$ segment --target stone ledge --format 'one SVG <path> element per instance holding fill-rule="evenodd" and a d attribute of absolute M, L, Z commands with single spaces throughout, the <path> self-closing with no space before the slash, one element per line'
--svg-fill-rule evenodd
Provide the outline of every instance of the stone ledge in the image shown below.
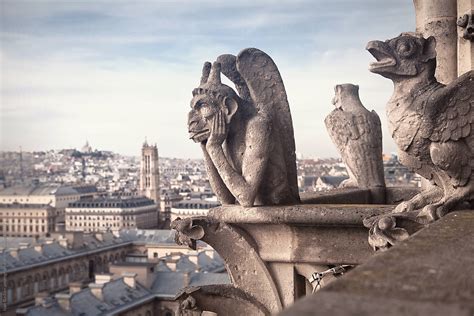
<path fill-rule="evenodd" d="M 471 270 L 474 265 L 474 226 L 474 210 L 452 212 L 415 234 L 407 240 L 383 253 L 379 253 L 340 279 L 329 285 L 315 295 L 308 297 L 286 310 L 282 315 L 327 315 L 329 310 L 331 315 L 366 315 L 370 314 L 391 315 L 472 315 L 474 311 L 474 275 Z"/>
<path fill-rule="evenodd" d="M 214 208 L 209 211 L 208 218 L 215 221 L 240 224 L 285 224 L 311 226 L 363 226 L 363 219 L 370 216 L 377 215 L 390 212 L 395 207 L 390 205 L 357 205 L 335 204 L 299 204 L 301 205 L 283 206 L 266 206 L 246 208 L 234 205 L 228 206 L 222 206 Z"/>

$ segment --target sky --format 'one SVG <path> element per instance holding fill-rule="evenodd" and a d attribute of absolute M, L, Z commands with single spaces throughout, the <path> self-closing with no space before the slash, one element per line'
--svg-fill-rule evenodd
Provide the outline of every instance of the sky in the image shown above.
<path fill-rule="evenodd" d="M 269 1 L 253 0 L 223 1 L 177 0 L 173 1 L 119 0 L 0 0 L 0 150 L 6 151 L 22 149 L 26 151 L 82 147 L 87 139 L 93 148 L 112 151 L 127 155 L 139 155 L 144 140 L 158 145 L 161 157 L 201 158 L 200 146 L 188 139 L 187 116 L 192 89 L 198 86 L 203 62 L 215 60 L 220 54 L 229 53 L 236 54 L 246 47 L 256 47 L 268 53 L 278 66 L 286 88 L 292 115 L 297 153 L 304 157 L 335 157 L 339 155 L 324 126 L 324 119 L 333 108 L 331 101 L 336 83 L 352 83 L 360 85 L 360 97 L 366 107 L 380 114 L 384 136 L 384 153 L 395 152 L 395 146 L 388 133 L 384 108 L 392 92 L 392 82 L 366 70 L 373 57 L 365 50 L 366 42 L 376 39 L 384 40 L 415 29 L 415 20 L 412 0 L 289 0 Z"/>

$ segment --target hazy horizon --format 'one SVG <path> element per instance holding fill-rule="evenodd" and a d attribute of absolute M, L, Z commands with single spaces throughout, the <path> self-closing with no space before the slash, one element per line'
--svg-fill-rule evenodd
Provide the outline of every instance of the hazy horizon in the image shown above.
<path fill-rule="evenodd" d="M 374 39 L 384 40 L 416 28 L 412 0 L 362 1 L 325 0 L 317 1 L 243 1 L 228 3 L 216 1 L 133 2 L 127 1 L 47 1 L 3 0 L 1 4 L 0 58 L 1 72 L 0 151 L 18 151 L 20 146 L 26 151 L 82 147 L 87 139 L 92 147 L 128 155 L 138 155 L 145 137 L 151 143 L 157 143 L 161 156 L 181 158 L 201 158 L 200 147 L 188 139 L 186 121 L 192 89 L 198 85 L 203 61 L 212 61 L 223 52 L 236 54 L 243 48 L 256 47 L 268 53 L 279 67 L 287 92 L 293 119 L 297 152 L 308 157 L 339 157 L 338 152 L 330 140 L 324 125 L 324 118 L 333 108 L 331 103 L 334 85 L 349 82 L 360 85 L 361 100 L 367 108 L 376 110 L 381 118 L 384 132 L 384 153 L 395 152 L 395 146 L 387 131 L 384 107 L 392 92 L 392 82 L 366 70 L 373 57 L 364 49 L 367 42 Z"/>

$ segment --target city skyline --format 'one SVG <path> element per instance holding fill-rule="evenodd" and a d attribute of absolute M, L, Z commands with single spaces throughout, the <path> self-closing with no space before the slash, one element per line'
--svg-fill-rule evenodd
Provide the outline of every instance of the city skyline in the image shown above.
<path fill-rule="evenodd" d="M 384 152 L 393 152 L 395 147 L 387 129 L 384 107 L 391 94 L 392 86 L 388 81 L 369 73 L 367 67 L 372 58 L 365 50 L 365 44 L 372 39 L 386 39 L 405 31 L 414 31 L 413 1 L 385 1 L 382 7 L 378 1 L 273 1 L 245 1 L 237 3 L 220 3 L 216 1 L 203 1 L 198 4 L 184 1 L 168 2 L 142 2 L 135 4 L 125 1 L 77 1 L 73 2 L 41 1 L 2 1 L 1 44 L 1 151 L 17 151 L 21 145 L 24 151 L 81 147 L 87 139 L 95 148 L 106 149 L 126 155 L 137 155 L 146 136 L 150 142 L 158 144 L 161 157 L 201 158 L 200 148 L 187 138 L 186 121 L 192 89 L 198 85 L 202 63 L 224 53 L 236 54 L 245 47 L 257 47 L 267 52 L 278 65 L 286 87 L 292 113 L 297 152 L 304 156 L 335 157 L 339 156 L 326 131 L 323 120 L 332 109 L 333 85 L 345 82 L 359 83 L 361 99 L 367 108 L 376 110 L 381 117 L 384 134 Z"/>

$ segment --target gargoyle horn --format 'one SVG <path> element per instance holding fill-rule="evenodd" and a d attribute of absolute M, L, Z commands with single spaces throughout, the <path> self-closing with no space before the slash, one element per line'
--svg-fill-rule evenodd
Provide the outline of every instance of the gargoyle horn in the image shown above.
<path fill-rule="evenodd" d="M 218 62 L 214 62 L 211 68 L 208 81 L 212 83 L 213 84 L 221 84 L 221 64 Z"/>
<path fill-rule="evenodd" d="M 205 62 L 203 66 L 202 73 L 201 81 L 200 83 L 201 85 L 206 83 L 208 80 L 209 75 L 210 73 L 211 67 L 211 63 L 209 62 Z"/>

